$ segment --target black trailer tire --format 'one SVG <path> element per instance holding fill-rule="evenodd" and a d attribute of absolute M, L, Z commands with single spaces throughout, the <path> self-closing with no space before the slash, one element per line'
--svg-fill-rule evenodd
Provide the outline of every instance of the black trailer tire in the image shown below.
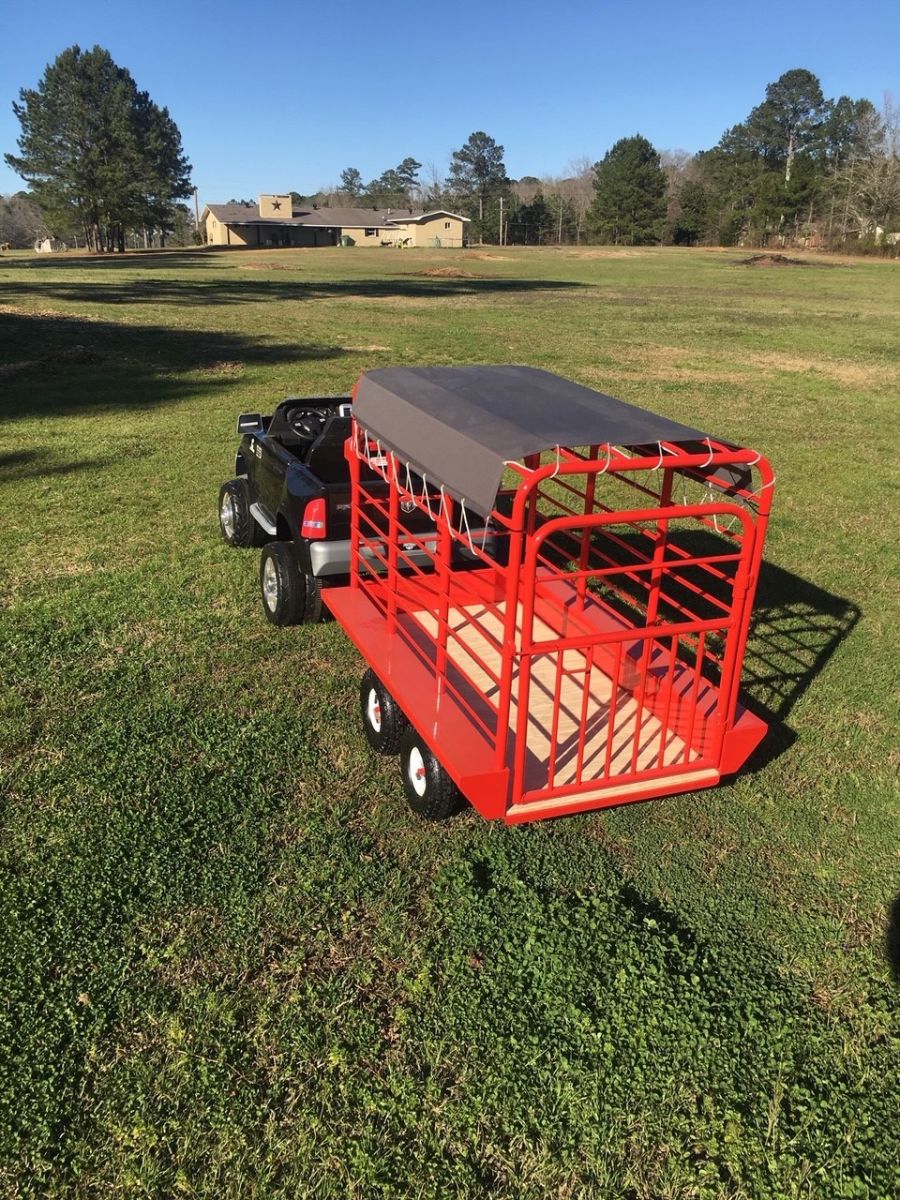
<path fill-rule="evenodd" d="M 262 546 L 265 535 L 250 512 L 250 495 L 248 483 L 245 479 L 238 478 L 227 481 L 220 488 L 218 510 L 220 531 L 224 541 L 233 548 L 246 548 Z"/>
<path fill-rule="evenodd" d="M 304 620 L 306 608 L 306 578 L 299 568 L 294 547 L 290 542 L 271 541 L 263 548 L 260 563 L 260 585 L 262 605 L 267 619 L 278 627 L 297 624 Z"/>
<path fill-rule="evenodd" d="M 451 816 L 462 806 L 463 800 L 461 794 L 449 775 L 412 726 L 409 726 L 402 735 L 400 745 L 400 766 L 404 789 L 410 809 L 417 815 L 429 820 L 443 820 Z"/>
<path fill-rule="evenodd" d="M 365 737 L 370 747 L 378 753 L 385 755 L 393 755 L 399 753 L 402 737 L 408 727 L 408 721 L 397 703 L 372 670 L 368 669 L 363 676 L 360 687 L 360 710 Z"/>

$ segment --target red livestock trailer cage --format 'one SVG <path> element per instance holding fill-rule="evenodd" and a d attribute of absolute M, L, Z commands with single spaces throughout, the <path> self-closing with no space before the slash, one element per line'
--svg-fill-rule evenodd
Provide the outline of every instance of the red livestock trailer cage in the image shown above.
<path fill-rule="evenodd" d="M 360 688 L 364 730 L 374 749 L 400 754 L 404 786 L 412 809 L 428 817 L 448 816 L 463 796 L 483 817 L 515 823 L 709 787 L 740 768 L 765 734 L 766 725 L 738 702 L 740 677 L 774 482 L 771 466 L 761 455 L 535 368 L 501 367 L 391 368 L 364 373 L 355 389 L 353 433 L 347 444 L 352 484 L 351 582 L 328 593 L 329 606 L 370 667 Z"/>

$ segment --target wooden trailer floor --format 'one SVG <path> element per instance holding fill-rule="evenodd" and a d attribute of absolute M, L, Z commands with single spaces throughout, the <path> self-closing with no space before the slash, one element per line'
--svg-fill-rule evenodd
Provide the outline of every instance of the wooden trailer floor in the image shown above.
<path fill-rule="evenodd" d="M 566 788 L 589 782 L 603 782 L 657 768 L 685 768 L 700 758 L 671 727 L 663 734 L 663 724 L 645 704 L 639 708 L 634 691 L 620 684 L 613 707 L 613 681 L 597 662 L 590 664 L 584 650 L 576 648 L 534 655 L 531 661 L 525 782 L 526 790 Z M 448 641 L 448 657 L 492 705 L 496 705 L 498 688 L 488 672 L 499 675 L 502 657 L 492 640 L 503 641 L 502 618 L 480 604 L 451 609 L 448 620 L 452 634 Z M 432 613 L 420 610 L 404 619 L 421 625 L 430 639 L 437 637 L 438 621 Z M 534 633 L 536 640 L 553 641 L 557 636 L 551 627 L 535 618 Z M 517 729 L 519 680 L 514 679 L 510 723 L 511 735 Z M 558 664 L 561 659 L 555 753 L 551 759 Z M 579 735 L 583 723 L 585 727 L 584 747 L 579 757 Z M 489 671 L 477 663 L 480 658 Z"/>

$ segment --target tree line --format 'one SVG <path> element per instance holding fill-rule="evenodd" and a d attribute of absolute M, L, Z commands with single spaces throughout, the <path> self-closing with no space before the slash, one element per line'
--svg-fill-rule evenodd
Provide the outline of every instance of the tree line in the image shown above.
<path fill-rule="evenodd" d="M 419 182 L 420 163 L 412 157 L 365 185 L 357 168 L 346 168 L 338 185 L 312 198 L 323 203 L 351 202 L 402 207 L 414 203 L 453 208 L 470 218 L 472 240 L 517 244 L 577 243 L 719 245 L 814 244 L 831 247 L 876 245 L 900 230 L 900 117 L 888 98 L 880 113 L 869 99 L 826 99 L 816 75 L 805 69 L 792 69 L 766 87 L 765 96 L 744 121 L 726 130 L 715 146 L 696 154 L 658 150 L 640 133 L 622 138 L 597 162 L 580 158 L 563 177 L 509 179 L 504 162 L 504 147 L 483 131 L 474 132 L 463 146 L 453 151 L 446 179 L 431 166 L 427 185 Z"/>
<path fill-rule="evenodd" d="M 308 197 L 292 191 L 294 204 L 446 208 L 470 217 L 469 240 L 511 244 L 611 243 L 618 245 L 675 244 L 872 246 L 897 243 L 891 235 L 900 232 L 900 117 L 889 100 L 880 111 L 866 98 L 825 99 L 818 77 L 806 69 L 792 69 L 767 86 L 763 98 L 740 123 L 724 131 L 716 145 L 695 154 L 657 149 L 639 133 L 621 138 L 596 162 L 584 156 L 559 177 L 509 179 L 504 160 L 504 147 L 485 131 L 476 131 L 451 154 L 447 174 L 410 156 L 367 182 L 356 167 L 346 167 L 337 184 Z M 20 244 L 38 234 L 77 239 L 92 250 L 123 250 L 128 239 L 189 242 L 194 231 L 185 200 L 191 193 L 190 169 L 176 124 L 99 45 L 84 52 L 76 45 L 63 52 L 46 70 L 36 89 L 23 89 L 13 107 L 21 126 L 18 154 L 4 157 L 29 185 L 28 192 L 0 199 L 0 240 Z"/>

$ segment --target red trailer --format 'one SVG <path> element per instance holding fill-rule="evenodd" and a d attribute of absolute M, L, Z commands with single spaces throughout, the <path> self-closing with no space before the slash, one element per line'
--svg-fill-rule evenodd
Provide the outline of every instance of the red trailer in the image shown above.
<path fill-rule="evenodd" d="M 539 370 L 523 367 L 379 369 L 362 375 L 354 394 L 354 431 L 347 444 L 352 484 L 350 585 L 327 592 L 327 603 L 369 665 L 360 693 L 364 731 L 375 749 L 400 755 L 404 785 L 412 808 L 429 817 L 448 816 L 463 795 L 483 816 L 515 823 L 709 787 L 740 768 L 765 734 L 766 725 L 738 702 L 739 681 L 775 479 L 769 463 L 759 454 Z M 426 531 L 408 516 L 419 511 L 431 518 Z"/>

